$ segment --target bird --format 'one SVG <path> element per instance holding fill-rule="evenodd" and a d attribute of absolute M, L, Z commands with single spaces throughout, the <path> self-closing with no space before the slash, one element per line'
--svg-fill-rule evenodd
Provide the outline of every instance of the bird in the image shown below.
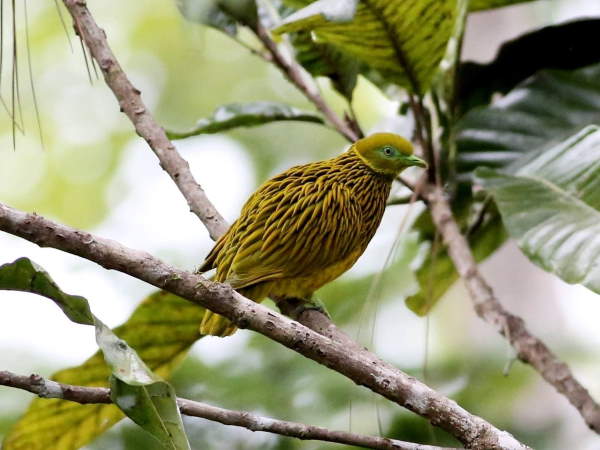
<path fill-rule="evenodd" d="M 413 147 L 409 140 L 392 133 L 376 133 L 352 143 L 348 150 L 333 158 L 292 167 L 262 184 L 244 204 L 239 217 L 216 243 L 198 270 L 201 274 L 215 268 L 214 281 L 227 283 L 239 293 L 257 303 L 268 297 L 303 299 L 310 303 L 314 292 L 350 269 L 366 249 L 381 222 L 393 180 L 405 169 L 412 166 L 427 168 L 425 161 L 413 154 Z M 237 327 L 226 318 L 207 310 L 204 315 L 200 328 L 201 334 L 225 337 L 234 333 Z"/>

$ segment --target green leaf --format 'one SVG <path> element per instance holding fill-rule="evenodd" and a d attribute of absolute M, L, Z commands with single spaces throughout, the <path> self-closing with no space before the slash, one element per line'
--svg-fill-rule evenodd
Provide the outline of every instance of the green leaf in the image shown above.
<path fill-rule="evenodd" d="M 85 298 L 64 293 L 44 270 L 36 264 L 27 258 L 20 258 L 13 262 L 0 266 L 0 290 L 13 290 L 34 293 L 53 300 L 73 322 L 90 325 L 94 325 L 94 318 L 89 308 L 88 302 Z"/>
<path fill-rule="evenodd" d="M 417 93 L 424 93 L 431 81 L 445 52 L 447 43 L 453 31 L 457 15 L 457 0 L 341 0 L 319 0 L 298 11 L 285 19 L 282 25 L 275 30 L 276 33 L 283 33 L 305 31 L 314 31 L 318 40 L 334 45 L 380 72 L 384 77 Z"/>
<path fill-rule="evenodd" d="M 457 164 L 459 174 L 463 180 L 469 179 L 472 172 L 477 166 L 485 166 L 495 168 L 504 168 L 513 164 L 516 168 L 521 162 L 515 162 L 525 155 L 533 155 L 542 150 L 549 148 L 577 132 L 586 124 L 600 124 L 600 63 L 573 71 L 542 71 L 520 85 L 505 97 L 490 107 L 471 110 L 457 123 L 456 136 L 458 149 Z"/>
<path fill-rule="evenodd" d="M 237 25 L 240 24 L 255 28 L 258 20 L 258 15 L 255 0 L 176 0 L 178 8 L 183 16 L 188 20 L 215 28 L 233 36 L 237 35 Z"/>
<path fill-rule="evenodd" d="M 523 252 L 536 264 L 544 269 L 557 275 L 569 283 L 579 283 L 600 294 L 600 127 L 590 125 L 575 136 L 548 150 L 539 154 L 512 174 L 507 174 L 489 169 L 479 169 L 476 173 L 477 179 L 494 197 L 509 233 L 518 243 Z"/>
<path fill-rule="evenodd" d="M 458 280 L 459 276 L 445 248 L 435 248 L 442 245 L 434 239 L 435 243 L 431 245 L 424 260 L 415 273 L 420 288 L 418 292 L 406 299 L 406 306 L 421 317 L 428 314 L 451 286 Z M 467 235 L 468 241 L 477 262 L 481 262 L 499 248 L 506 239 L 507 235 L 497 211 L 491 210 L 483 216 L 481 225 L 475 228 L 473 232 Z"/>
<path fill-rule="evenodd" d="M 175 391 L 170 384 L 164 381 L 150 370 L 138 355 L 136 351 L 129 347 L 125 341 L 119 338 L 101 322 L 96 319 L 96 339 L 104 354 L 105 359 L 112 369 L 112 374 L 110 378 L 111 392 L 111 399 L 127 416 L 159 440 L 164 448 L 176 450 L 189 450 L 190 448 L 176 401 Z"/>
<path fill-rule="evenodd" d="M 137 385 L 124 382 L 112 375 L 111 380 L 111 397 L 114 403 L 136 423 L 157 437 L 163 446 L 168 449 L 189 449 L 190 447 L 184 432 L 180 414 L 177 406 L 175 391 L 171 385 L 163 381 L 158 381 Z"/>
<path fill-rule="evenodd" d="M 216 109 L 211 117 L 199 120 L 193 129 L 185 132 L 166 131 L 170 139 L 180 139 L 201 134 L 216 133 L 225 131 L 239 127 L 250 127 L 280 121 L 300 121 L 323 124 L 324 120 L 315 113 L 304 111 L 285 104 L 270 102 L 253 102 L 249 103 L 235 103 L 222 106 Z"/>
<path fill-rule="evenodd" d="M 471 0 L 470 3 L 469 8 L 471 12 L 496 8 L 522 3 L 534 1 L 535 0 Z"/>
<path fill-rule="evenodd" d="M 115 329 L 114 333 L 138 352 L 147 365 L 157 376 L 168 377 L 183 358 L 192 344 L 201 337 L 199 327 L 204 312 L 202 308 L 169 293 L 159 291 L 150 296 L 138 306 L 126 323 Z M 124 417 L 122 412 L 114 405 L 85 405 L 58 399 L 44 399 L 36 398 L 31 403 L 25 414 L 11 429 L 3 444 L 5 450 L 26 448 L 30 450 L 65 449 L 74 449 L 82 447 L 101 434 Z M 107 386 L 111 372 L 101 352 L 98 352 L 81 365 L 62 370 L 52 375 L 51 379 L 68 384 L 87 386 Z"/>
<path fill-rule="evenodd" d="M 574 70 L 600 61 L 600 47 L 588 45 L 597 37 L 597 31 L 600 27 L 600 19 L 580 19 L 542 28 L 520 36 L 503 44 L 492 62 L 485 64 L 469 62 L 463 63 L 460 68 L 458 100 L 461 111 L 466 111 L 476 106 L 489 103 L 494 93 L 507 93 L 519 83 L 542 69 Z"/>
<path fill-rule="evenodd" d="M 27 258 L 19 258 L 15 262 L 0 266 L 0 289 L 16 290 L 38 294 L 53 300 L 73 322 L 96 326 L 96 340 L 104 355 L 105 359 L 112 368 L 113 376 L 121 380 L 115 384 L 128 384 L 128 388 L 120 387 L 129 393 L 131 406 L 123 411 L 127 414 L 133 414 L 132 419 L 160 440 L 166 448 L 181 449 L 189 449 L 183 426 L 172 387 L 158 377 L 147 367 L 134 350 L 129 347 L 126 342 L 120 339 L 96 317 L 91 312 L 87 300 L 83 297 L 68 295 L 61 291 L 56 284 L 44 270 Z M 160 396 L 159 393 L 169 393 L 173 394 Z M 148 389 L 152 389 L 153 395 L 148 394 Z M 154 408 L 148 407 L 150 400 Z M 114 402 L 120 406 L 122 402 Z"/>

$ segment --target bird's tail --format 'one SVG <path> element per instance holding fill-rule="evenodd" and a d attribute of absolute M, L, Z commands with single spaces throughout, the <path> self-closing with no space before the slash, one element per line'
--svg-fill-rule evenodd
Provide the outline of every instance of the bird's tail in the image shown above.
<path fill-rule="evenodd" d="M 222 337 L 231 336 L 238 328 L 228 319 L 209 310 L 205 310 L 204 316 L 200 326 L 200 333 L 203 335 L 212 335 Z"/>

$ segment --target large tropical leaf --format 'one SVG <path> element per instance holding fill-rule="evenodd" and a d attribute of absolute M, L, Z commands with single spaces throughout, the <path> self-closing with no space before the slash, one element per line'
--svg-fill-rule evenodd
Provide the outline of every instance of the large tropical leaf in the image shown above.
<path fill-rule="evenodd" d="M 600 124 L 600 63 L 573 71 L 542 71 L 520 85 L 491 107 L 473 109 L 458 122 L 456 132 L 458 150 L 457 163 L 459 173 L 466 179 L 477 166 L 501 168 L 511 165 L 525 155 L 533 155 L 542 150 L 553 146 L 576 133 L 587 124 Z"/>
<path fill-rule="evenodd" d="M 324 120 L 318 115 L 314 113 L 301 110 L 285 104 L 270 102 L 253 102 L 249 103 L 235 103 L 222 106 L 216 109 L 210 117 L 201 119 L 197 123 L 193 129 L 181 132 L 175 131 L 167 131 L 167 135 L 172 139 L 181 139 L 192 136 L 222 132 L 235 128 L 256 126 L 273 122 L 284 121 L 299 121 L 323 124 Z"/>
<path fill-rule="evenodd" d="M 539 71 L 545 69 L 572 70 L 600 62 L 600 46 L 590 46 L 589 43 L 595 41 L 600 24 L 600 19 L 580 19 L 546 27 L 527 33 L 503 44 L 492 62 L 484 64 L 469 62 L 463 63 L 460 67 L 458 92 L 456 100 L 461 111 L 466 111 L 476 106 L 488 104 L 494 93 L 505 94 L 527 78 Z"/>
<path fill-rule="evenodd" d="M 508 231 L 526 255 L 536 264 L 546 270 L 556 274 L 568 283 L 580 283 L 600 294 L 600 127 L 589 126 L 576 135 L 540 154 L 511 174 L 489 169 L 479 169 L 476 173 L 478 181 L 492 194 L 499 208 Z"/>
<path fill-rule="evenodd" d="M 353 0 L 318 0 L 286 18 L 282 25 L 274 31 L 280 33 L 306 31 L 314 31 L 318 39 L 336 46 L 377 70 L 389 80 L 418 93 L 425 92 L 445 52 L 447 43 L 452 33 L 457 16 L 457 0 Z"/>
<path fill-rule="evenodd" d="M 491 9 L 496 8 L 522 3 L 534 1 L 535 0 L 470 0 L 469 10 L 474 12 L 477 11 Z"/>
<path fill-rule="evenodd" d="M 469 11 L 473 12 L 483 10 L 497 8 L 516 4 L 521 3 L 530 2 L 536 0 L 470 0 L 469 5 Z M 302 7 L 308 5 L 316 0 L 282 0 L 287 4 L 291 6 L 298 7 Z"/>
<path fill-rule="evenodd" d="M 156 292 L 138 306 L 127 322 L 114 330 L 115 334 L 125 341 L 136 350 L 148 367 L 161 377 L 167 378 L 185 355 L 190 346 L 201 337 L 198 330 L 204 311 L 198 306 L 166 292 Z M 85 405 L 58 399 L 43 399 L 35 398 L 24 415 L 11 429 L 4 442 L 5 448 L 35 450 L 59 449 L 63 450 L 80 448 L 101 434 L 125 416 L 115 405 Z M 59 371 L 50 377 L 54 380 L 68 384 L 88 386 L 107 386 L 111 371 L 100 352 L 98 352 L 81 365 Z"/>

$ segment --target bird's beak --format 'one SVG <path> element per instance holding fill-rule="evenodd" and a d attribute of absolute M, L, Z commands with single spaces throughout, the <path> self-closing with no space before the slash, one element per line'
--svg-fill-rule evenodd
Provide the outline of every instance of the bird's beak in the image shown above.
<path fill-rule="evenodd" d="M 414 155 L 410 155 L 410 156 L 405 157 L 405 162 L 406 160 L 408 166 L 414 166 L 423 168 L 427 168 L 428 166 L 426 162 L 422 159 Z"/>

